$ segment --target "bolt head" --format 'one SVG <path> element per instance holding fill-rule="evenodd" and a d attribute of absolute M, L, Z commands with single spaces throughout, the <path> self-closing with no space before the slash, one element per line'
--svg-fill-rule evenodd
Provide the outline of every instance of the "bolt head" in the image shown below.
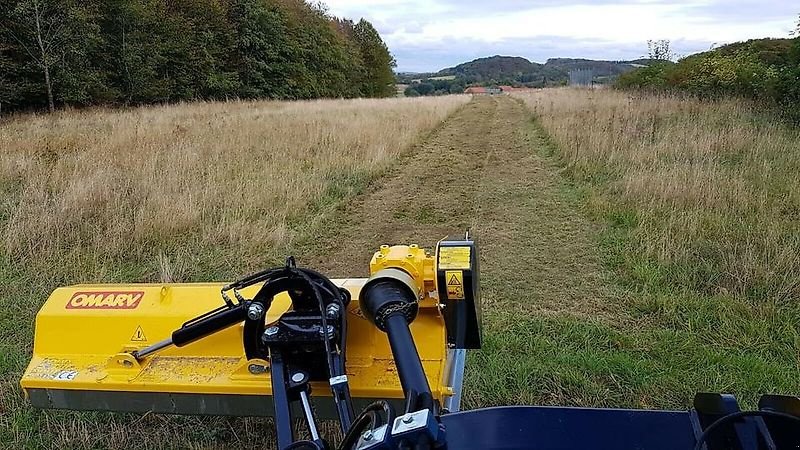
<path fill-rule="evenodd" d="M 333 337 L 334 329 L 335 328 L 331 325 L 326 325 L 328 326 L 324 329 L 320 327 L 319 332 L 319 334 L 323 336 L 327 336 L 329 338 Z"/>
<path fill-rule="evenodd" d="M 255 303 L 249 306 L 247 313 L 249 319 L 253 320 L 257 320 L 261 318 L 263 314 L 264 310 L 261 304 Z"/>
<path fill-rule="evenodd" d="M 370 429 L 363 434 L 363 438 L 365 441 L 369 441 L 373 439 L 374 437 L 374 435 L 372 431 Z"/>
<path fill-rule="evenodd" d="M 331 304 L 327 306 L 326 311 L 326 317 L 330 319 L 337 319 L 339 316 L 340 312 L 340 308 L 338 304 Z"/>
<path fill-rule="evenodd" d="M 402 419 L 402 422 L 406 424 L 410 424 L 414 422 L 414 418 L 412 415 L 408 415 Z"/>
<path fill-rule="evenodd" d="M 297 372 L 298 373 L 294 373 L 291 378 L 293 382 L 298 383 L 302 382 L 305 378 L 304 374 Z"/>
<path fill-rule="evenodd" d="M 273 336 L 277 334 L 278 334 L 279 330 L 278 327 L 274 326 L 270 326 L 272 327 L 268 327 L 265 331 L 264 334 L 268 336 Z"/>

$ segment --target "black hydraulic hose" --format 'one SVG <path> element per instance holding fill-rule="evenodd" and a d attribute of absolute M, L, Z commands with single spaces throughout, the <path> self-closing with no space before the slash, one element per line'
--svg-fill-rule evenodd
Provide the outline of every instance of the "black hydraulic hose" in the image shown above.
<path fill-rule="evenodd" d="M 291 269 L 296 273 L 311 287 L 319 306 L 323 335 L 323 343 L 325 348 L 328 366 L 328 370 L 331 378 L 345 374 L 344 366 L 336 365 L 333 351 L 327 333 L 328 326 L 324 301 L 317 285 L 313 281 L 308 274 L 301 269 Z M 351 427 L 352 405 L 348 386 L 345 384 L 344 388 L 340 388 L 335 385 L 331 385 L 331 390 L 340 420 L 340 426 L 343 432 Z M 337 303 L 340 307 L 340 314 L 345 314 L 344 306 L 337 295 Z M 346 327 L 341 330 L 342 337 L 346 335 Z M 339 293 L 338 288 L 334 286 L 334 294 Z M 346 318 L 343 318 L 342 323 L 346 323 Z M 342 391 L 342 395 L 338 394 Z"/>
<path fill-rule="evenodd" d="M 375 420 L 372 416 L 376 414 L 375 411 L 365 411 L 355 419 L 350 428 L 345 435 L 339 447 L 340 450 L 351 450 L 356 444 L 361 433 Z"/>
<path fill-rule="evenodd" d="M 276 268 L 264 270 L 250 275 L 234 282 L 223 287 L 223 292 L 232 289 L 241 289 L 252 285 L 270 278 L 284 270 L 282 266 L 281 268 Z"/>
<path fill-rule="evenodd" d="M 387 426 L 391 427 L 395 418 L 395 413 L 391 404 L 384 400 L 380 400 L 372 403 L 366 407 L 353 422 L 353 423 L 345 435 L 339 447 L 340 450 L 351 450 L 357 444 L 360 434 L 369 427 L 373 429 L 382 425 L 380 417 L 377 413 L 380 409 L 384 411 Z"/>
<path fill-rule="evenodd" d="M 416 394 L 416 402 L 408 406 L 416 410 L 433 408 L 433 398 L 420 358 L 410 331 L 406 317 L 400 312 L 388 315 L 385 320 L 386 331 L 404 393 L 408 397 L 412 392 Z"/>
<path fill-rule="evenodd" d="M 349 386 L 346 382 L 331 387 L 334 395 L 340 421 L 340 428 L 343 434 L 352 426 L 353 415 L 352 399 L 350 393 Z M 335 359 L 337 365 L 335 373 L 345 375 L 346 373 L 345 365 L 346 361 L 346 346 L 347 328 L 346 311 L 346 307 L 343 302 L 339 301 L 342 328 L 339 343 L 339 355 Z"/>
<path fill-rule="evenodd" d="M 330 374 L 333 375 L 335 367 L 334 361 L 332 355 L 333 353 L 331 348 L 330 341 L 327 336 L 327 320 L 324 301 L 318 287 L 308 275 L 301 269 L 290 269 L 301 277 L 311 289 L 318 303 L 320 314 L 323 333 L 323 342 L 326 352 L 328 369 Z"/>

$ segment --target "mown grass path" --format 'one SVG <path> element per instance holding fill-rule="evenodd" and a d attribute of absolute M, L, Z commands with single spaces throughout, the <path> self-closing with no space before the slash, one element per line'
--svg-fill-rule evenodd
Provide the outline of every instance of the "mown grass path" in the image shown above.
<path fill-rule="evenodd" d="M 446 235 L 459 236 L 467 229 L 477 238 L 481 252 L 481 272 L 486 348 L 469 357 L 465 407 L 514 403 L 585 403 L 578 398 L 566 398 L 561 374 L 547 372 L 553 361 L 537 361 L 555 350 L 555 340 L 566 336 L 559 323 L 565 317 L 584 322 L 614 323 L 620 320 L 620 304 L 607 284 L 596 245 L 595 227 L 581 215 L 553 166 L 536 151 L 546 143 L 531 124 L 530 113 L 518 102 L 506 97 L 476 97 L 381 181 L 375 189 L 347 207 L 333 229 L 324 229 L 298 260 L 335 276 L 367 276 L 369 258 L 380 244 L 416 243 L 429 248 Z M 590 395 L 579 387 L 575 395 Z"/>

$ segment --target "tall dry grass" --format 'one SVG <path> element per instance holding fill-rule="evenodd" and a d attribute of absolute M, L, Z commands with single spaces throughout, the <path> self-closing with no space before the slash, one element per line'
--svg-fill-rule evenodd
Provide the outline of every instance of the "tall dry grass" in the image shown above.
<path fill-rule="evenodd" d="M 323 218 L 384 171 L 470 97 L 463 96 L 409 99 L 199 103 L 120 110 L 66 111 L 52 115 L 16 117 L 0 123 L 0 447 L 67 447 L 96 445 L 97 433 L 114 434 L 111 440 L 155 449 L 179 434 L 174 446 L 192 446 L 218 433 L 231 433 L 231 442 L 238 441 L 237 432 L 255 433 L 248 441 L 270 443 L 267 424 L 245 420 L 235 427 L 226 419 L 139 417 L 33 411 L 19 389 L 19 378 L 30 357 L 34 315 L 55 286 L 81 282 L 173 281 L 230 279 L 275 263 L 327 224 Z M 130 432 L 133 422 L 153 432 L 143 437 Z"/>
<path fill-rule="evenodd" d="M 0 124 L 0 235 L 3 257 L 12 264 L 26 264 L 32 261 L 57 261 L 60 267 L 78 267 L 73 276 L 102 279 L 102 273 L 84 273 L 88 270 L 120 270 L 120 263 L 153 257 L 164 279 L 181 278 L 180 261 L 199 248 L 212 249 L 215 256 L 232 258 L 242 254 L 253 255 L 290 244 L 305 213 L 326 195 L 342 195 L 386 167 L 469 97 L 450 96 L 438 98 L 292 102 L 248 102 L 202 103 L 148 107 L 124 111 L 97 109 L 38 116 L 25 116 Z"/>
<path fill-rule="evenodd" d="M 610 219 L 614 227 L 627 229 L 632 239 L 624 244 L 635 248 L 621 256 L 630 276 L 641 282 L 669 289 L 690 290 L 706 295 L 782 303 L 800 301 L 800 133 L 757 113 L 750 104 L 733 100 L 712 103 L 676 97 L 632 94 L 610 90 L 557 89 L 519 95 L 551 137 L 569 173 L 601 194 L 589 196 L 593 209 Z"/>

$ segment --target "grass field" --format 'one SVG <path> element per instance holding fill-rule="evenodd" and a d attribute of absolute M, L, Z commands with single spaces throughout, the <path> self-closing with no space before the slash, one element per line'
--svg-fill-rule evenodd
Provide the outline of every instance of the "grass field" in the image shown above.
<path fill-rule="evenodd" d="M 49 446 L 159 446 L 160 432 L 141 440 L 102 436 L 103 430 L 121 428 L 127 419 L 95 419 L 90 415 L 41 415 L 26 408 L 17 383 L 31 351 L 33 317 L 44 299 L 58 285 L 92 281 L 173 281 L 236 278 L 281 260 L 296 241 L 318 225 L 314 221 L 370 183 L 470 97 L 384 100 L 199 103 L 118 111 L 97 110 L 58 113 L 54 116 L 24 116 L 0 123 L 0 284 L 0 442 Z M 214 433 L 198 430 L 202 440 Z"/>
<path fill-rule="evenodd" d="M 576 349 L 576 356 L 595 369 L 596 377 L 613 379 L 599 385 L 614 392 L 611 403 L 635 406 L 684 407 L 692 392 L 705 390 L 734 392 L 752 408 L 760 392 L 800 393 L 800 236 L 797 232 L 800 205 L 800 133 L 754 111 L 752 106 L 735 100 L 710 103 L 671 97 L 639 96 L 619 92 L 562 89 L 519 95 L 536 117 L 536 128 L 549 136 L 540 151 L 554 160 L 588 214 L 605 226 L 599 236 L 605 260 L 625 294 L 623 320 L 614 326 L 577 326 L 571 330 L 597 341 L 593 349 Z"/>
<path fill-rule="evenodd" d="M 695 391 L 734 392 L 752 406 L 759 392 L 800 393 L 800 314 L 797 261 L 799 236 L 792 226 L 800 210 L 800 136 L 735 102 L 707 103 L 669 98 L 635 97 L 612 91 L 546 90 L 509 97 L 453 97 L 372 101 L 196 104 L 131 110 L 64 113 L 54 117 L 22 117 L 0 124 L 0 180 L 0 226 L 4 241 L 0 280 L 0 446 L 52 448 L 261 448 L 270 435 L 270 422 L 257 419 L 180 417 L 35 411 L 27 407 L 16 384 L 29 356 L 33 314 L 54 286 L 73 282 L 229 279 L 277 261 L 289 251 L 303 263 L 337 276 L 365 276 L 369 257 L 379 244 L 415 242 L 429 247 L 443 236 L 471 228 L 480 244 L 486 348 L 469 356 L 464 407 L 506 404 L 542 404 L 671 408 L 687 408 Z"/>

